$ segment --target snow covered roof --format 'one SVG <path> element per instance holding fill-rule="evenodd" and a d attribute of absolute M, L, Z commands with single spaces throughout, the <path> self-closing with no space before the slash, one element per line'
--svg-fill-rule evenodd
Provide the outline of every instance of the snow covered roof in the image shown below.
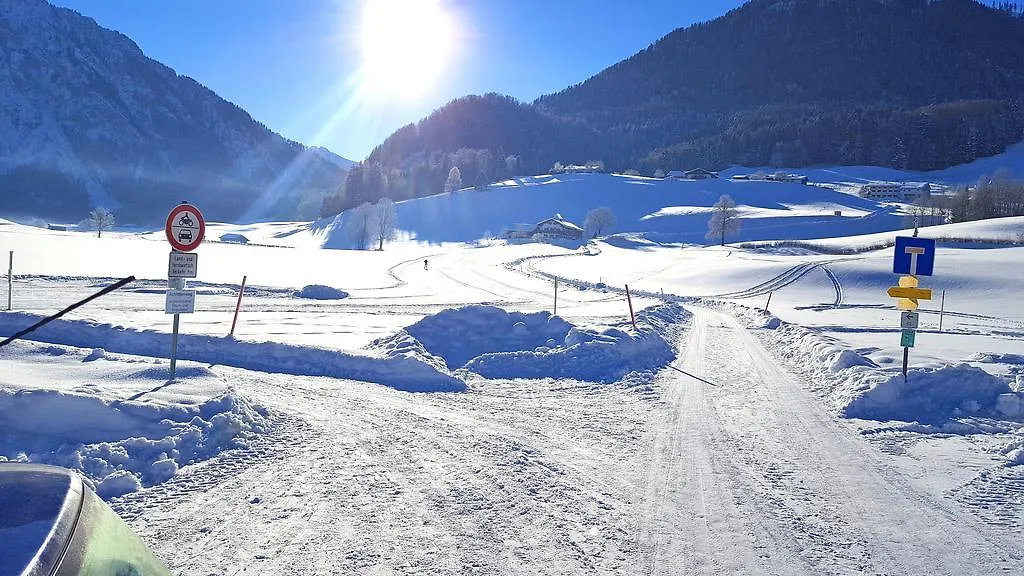
<path fill-rule="evenodd" d="M 538 223 L 537 227 L 546 223 L 556 223 L 565 227 L 581 231 L 582 232 L 582 228 L 574 223 L 563 218 L 560 214 L 556 214 L 554 217 L 546 219 Z"/>

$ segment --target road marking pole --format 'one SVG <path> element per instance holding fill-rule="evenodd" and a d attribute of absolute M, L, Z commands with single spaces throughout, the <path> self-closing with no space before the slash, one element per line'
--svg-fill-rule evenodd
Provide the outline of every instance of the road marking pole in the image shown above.
<path fill-rule="evenodd" d="M 632 325 L 635 331 L 636 327 L 635 317 L 631 301 L 631 297 L 628 285 L 625 285 L 625 289 L 627 297 L 627 302 L 628 302 Z"/>
<path fill-rule="evenodd" d="M 768 297 L 764 311 L 766 313 L 768 312 L 770 303 L 772 297 L 773 291 L 770 291 Z"/>
<path fill-rule="evenodd" d="M 940 311 L 939 331 L 941 334 L 943 327 L 944 307 L 945 291 L 946 290 L 942 290 L 941 298 Z"/>
<path fill-rule="evenodd" d="M 557 304 L 558 284 L 558 280 L 556 277 L 554 280 L 554 306 L 553 315 L 557 317 Z"/>
<path fill-rule="evenodd" d="M 241 285 L 236 303 L 236 306 L 232 323 L 231 330 L 229 336 L 233 337 L 236 325 L 242 299 L 244 291 L 246 285 L 247 275 L 244 275 Z"/>
<path fill-rule="evenodd" d="M 8 286 L 8 295 L 7 310 L 11 312 L 12 308 L 13 272 L 13 256 L 14 252 L 13 250 L 9 252 Z"/>

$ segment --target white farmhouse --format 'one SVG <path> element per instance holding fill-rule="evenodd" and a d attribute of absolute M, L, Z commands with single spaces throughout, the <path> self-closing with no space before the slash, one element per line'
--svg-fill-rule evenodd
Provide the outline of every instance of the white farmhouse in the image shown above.
<path fill-rule="evenodd" d="M 927 183 L 870 183 L 862 186 L 859 193 L 861 197 L 868 198 L 880 201 L 893 202 L 912 202 L 922 196 L 928 196 L 931 192 L 931 186 Z"/>

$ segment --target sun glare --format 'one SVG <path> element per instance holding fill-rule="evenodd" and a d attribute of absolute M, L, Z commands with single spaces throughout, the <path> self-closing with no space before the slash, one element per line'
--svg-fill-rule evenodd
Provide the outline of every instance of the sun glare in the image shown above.
<path fill-rule="evenodd" d="M 361 44 L 363 72 L 365 87 L 372 93 L 391 96 L 416 97 L 423 94 L 436 85 L 447 67 L 453 47 L 454 27 L 451 17 L 437 0 L 366 0 L 363 11 Z"/>

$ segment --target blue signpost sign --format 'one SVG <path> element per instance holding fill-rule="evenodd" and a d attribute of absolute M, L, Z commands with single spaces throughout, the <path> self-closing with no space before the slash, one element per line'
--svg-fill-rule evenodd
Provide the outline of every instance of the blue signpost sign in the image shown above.
<path fill-rule="evenodd" d="M 897 237 L 895 246 L 893 264 L 893 273 L 916 276 L 929 276 L 933 275 L 936 247 L 935 239 L 930 239 L 910 237 Z"/>

